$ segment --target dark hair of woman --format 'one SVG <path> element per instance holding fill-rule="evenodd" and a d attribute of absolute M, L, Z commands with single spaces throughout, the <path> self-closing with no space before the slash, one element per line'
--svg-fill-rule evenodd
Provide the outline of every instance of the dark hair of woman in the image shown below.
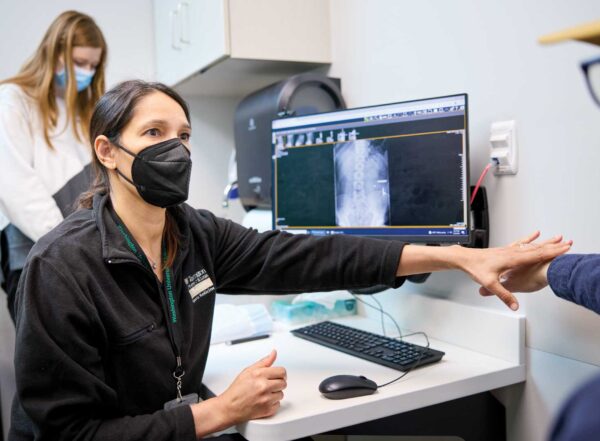
<path fill-rule="evenodd" d="M 183 110 L 189 123 L 190 117 L 188 105 L 179 94 L 167 86 L 161 83 L 147 82 L 139 80 L 131 80 L 122 83 L 113 88 L 101 97 L 96 105 L 90 121 L 90 143 L 92 147 L 92 162 L 95 176 L 90 190 L 82 194 L 78 202 L 80 208 L 92 208 L 93 195 L 110 193 L 110 183 L 107 169 L 101 164 L 94 151 L 94 143 L 96 138 L 101 135 L 106 136 L 112 143 L 118 143 L 121 132 L 132 118 L 137 104 L 142 98 L 152 93 L 161 92 L 167 95 L 179 104 Z M 167 208 L 165 228 L 163 236 L 167 247 L 167 266 L 172 266 L 179 244 L 179 235 L 177 224 Z"/>

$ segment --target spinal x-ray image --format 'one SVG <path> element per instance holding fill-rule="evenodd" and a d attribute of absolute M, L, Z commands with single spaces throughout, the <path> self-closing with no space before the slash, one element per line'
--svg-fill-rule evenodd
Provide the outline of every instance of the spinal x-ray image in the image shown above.
<path fill-rule="evenodd" d="M 355 141 L 335 144 L 334 150 L 336 224 L 336 225 L 349 227 L 364 226 L 382 226 L 389 225 L 390 211 L 389 179 L 388 174 L 388 155 L 385 143 L 381 141 L 359 140 Z"/>

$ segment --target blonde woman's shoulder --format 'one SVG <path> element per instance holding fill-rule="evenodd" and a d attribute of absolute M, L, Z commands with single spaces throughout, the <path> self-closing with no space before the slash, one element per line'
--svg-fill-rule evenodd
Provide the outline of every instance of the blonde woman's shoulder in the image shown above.
<path fill-rule="evenodd" d="M 22 87 L 16 84 L 12 83 L 5 83 L 0 85 L 0 105 L 5 104 L 10 104 L 14 106 L 21 106 L 28 107 L 34 104 L 33 98 L 28 95 Z"/>

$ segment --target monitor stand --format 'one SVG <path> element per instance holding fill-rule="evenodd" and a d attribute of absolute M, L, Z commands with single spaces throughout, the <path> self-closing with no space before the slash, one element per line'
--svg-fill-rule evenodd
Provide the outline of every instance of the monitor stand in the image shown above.
<path fill-rule="evenodd" d="M 471 219 L 472 223 L 471 236 L 471 241 L 467 246 L 471 248 L 489 248 L 489 215 L 487 194 L 485 186 L 481 186 L 471 206 Z M 471 195 L 475 187 L 471 186 Z"/>

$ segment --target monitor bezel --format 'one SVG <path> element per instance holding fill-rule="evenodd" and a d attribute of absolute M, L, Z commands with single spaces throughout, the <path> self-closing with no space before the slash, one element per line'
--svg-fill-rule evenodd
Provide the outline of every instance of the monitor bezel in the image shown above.
<path fill-rule="evenodd" d="M 389 106 L 456 97 L 464 97 L 465 103 L 465 129 L 466 135 L 465 156 L 466 194 L 467 214 L 465 219 L 467 230 L 467 235 L 445 236 L 429 236 L 420 235 L 416 236 L 404 235 L 379 235 L 373 234 L 365 235 L 343 234 L 346 236 L 364 237 L 405 242 L 435 245 L 440 244 L 459 244 L 464 245 L 471 242 L 472 232 L 472 224 L 470 204 L 471 193 L 470 182 L 470 151 L 469 106 L 468 93 L 465 92 L 439 96 L 378 104 L 374 105 L 355 107 L 340 110 L 340 109 L 297 116 L 291 115 L 275 118 L 271 122 L 271 136 L 274 132 L 274 122 L 294 118 L 303 118 L 317 115 L 340 114 L 351 111 Z M 275 147 L 271 141 L 271 201 L 272 199 L 271 216 L 272 220 L 271 224 L 272 230 L 286 231 L 292 234 L 298 234 L 312 230 L 309 228 L 293 228 L 280 229 L 276 227 L 276 216 L 274 207 L 275 201 L 275 172 L 274 168 L 275 158 Z M 313 231 L 328 231 L 324 229 L 316 229 Z M 311 234 L 315 236 L 322 236 L 318 234 Z M 328 235 L 324 233 L 323 236 Z"/>

